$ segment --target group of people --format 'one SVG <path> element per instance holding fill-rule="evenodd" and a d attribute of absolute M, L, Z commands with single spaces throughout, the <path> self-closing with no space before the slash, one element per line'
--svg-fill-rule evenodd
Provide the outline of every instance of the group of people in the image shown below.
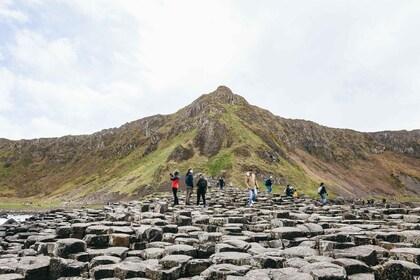
<path fill-rule="evenodd" d="M 249 169 L 245 177 L 245 183 L 249 192 L 249 205 L 252 206 L 256 199 L 260 188 L 257 181 L 256 176 L 252 169 Z M 199 206 L 201 198 L 203 202 L 203 207 L 206 207 L 206 194 L 209 183 L 205 176 L 201 173 L 196 184 L 197 190 L 197 198 L 196 205 Z M 191 197 L 194 187 L 194 181 L 193 168 L 189 167 L 185 176 L 186 194 L 185 205 L 191 205 Z M 179 200 L 177 195 L 179 187 L 180 176 L 178 170 L 174 170 L 174 174 L 170 173 L 170 177 L 172 184 L 172 188 L 174 199 L 174 205 L 179 205 Z M 297 189 L 295 189 L 288 183 L 284 191 L 286 197 L 293 198 L 297 198 L 298 196 Z M 320 183 L 318 190 L 318 194 L 320 195 L 322 204 L 326 204 L 327 198 L 327 192 L 324 183 Z M 267 193 L 271 194 L 272 190 L 273 180 L 272 176 L 270 176 L 264 180 L 264 184 L 267 189 Z M 223 191 L 225 184 L 223 177 L 221 177 L 217 182 L 218 187 Z"/>
<path fill-rule="evenodd" d="M 204 174 L 200 173 L 198 177 L 198 180 L 196 184 L 197 190 L 197 198 L 196 205 L 198 206 L 200 205 L 200 201 L 202 198 L 203 207 L 206 207 L 206 195 L 207 189 L 210 185 Z M 194 178 L 193 169 L 191 166 L 187 171 L 185 177 L 186 191 L 186 195 L 185 204 L 190 206 L 191 202 L 191 196 L 193 192 L 194 186 Z M 178 170 L 175 170 L 174 173 L 170 173 L 170 177 L 172 184 L 172 188 L 174 199 L 174 205 L 179 205 L 179 200 L 177 195 L 179 188 L 180 175 Z M 220 177 L 217 183 L 218 187 L 223 191 L 225 184 L 223 177 Z"/>

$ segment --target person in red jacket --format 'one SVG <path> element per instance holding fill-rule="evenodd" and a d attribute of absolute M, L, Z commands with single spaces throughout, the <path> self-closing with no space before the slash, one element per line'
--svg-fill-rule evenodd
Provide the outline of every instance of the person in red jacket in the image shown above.
<path fill-rule="evenodd" d="M 179 205 L 179 203 L 178 199 L 177 194 L 179 187 L 179 179 L 180 181 L 179 171 L 175 169 L 174 174 L 170 173 L 170 177 L 172 184 L 172 188 L 174 199 L 174 205 Z"/>

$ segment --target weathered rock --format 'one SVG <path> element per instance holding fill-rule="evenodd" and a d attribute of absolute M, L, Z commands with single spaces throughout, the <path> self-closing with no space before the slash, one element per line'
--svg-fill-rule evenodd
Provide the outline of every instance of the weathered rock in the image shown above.
<path fill-rule="evenodd" d="M 67 238 L 69 239 L 62 239 L 57 241 L 54 248 L 54 256 L 65 258 L 67 258 L 70 254 L 74 254 L 82 252 L 85 252 L 87 248 L 87 243 L 81 240 L 72 238 Z"/>
<path fill-rule="evenodd" d="M 358 246 L 356 247 L 352 247 L 345 249 L 338 250 L 334 250 L 333 253 L 334 258 L 345 258 L 356 259 L 362 261 L 368 265 L 372 266 L 378 264 L 377 256 L 375 250 L 368 248 L 364 246 Z"/>
<path fill-rule="evenodd" d="M 383 269 L 375 273 L 381 280 L 393 280 L 397 279 L 414 280 L 420 276 L 420 266 L 411 262 L 401 261 L 390 260 L 383 265 Z"/>
<path fill-rule="evenodd" d="M 243 276 L 252 268 L 249 266 L 238 266 L 230 264 L 217 264 L 211 266 L 201 273 L 201 277 L 202 276 L 206 279 L 226 279 L 227 275 L 239 276 Z"/>
<path fill-rule="evenodd" d="M 250 265 L 251 261 L 251 255 L 246 253 L 232 252 L 224 252 L 220 253 L 217 253 L 211 256 L 210 259 L 212 263 L 219 264 L 225 263 L 228 264 L 232 264 L 240 266 L 245 265 Z"/>

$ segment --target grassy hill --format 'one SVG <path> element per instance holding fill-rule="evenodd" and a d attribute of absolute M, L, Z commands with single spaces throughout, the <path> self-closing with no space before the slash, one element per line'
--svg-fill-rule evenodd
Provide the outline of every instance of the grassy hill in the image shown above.
<path fill-rule="evenodd" d="M 357 197 L 377 197 L 384 196 L 405 199 L 417 199 L 420 193 L 420 130 L 368 133 L 324 127 L 310 121 L 286 119 L 275 116 L 267 111 L 251 105 L 244 99 L 222 86 L 213 92 L 202 96 L 186 107 L 171 115 L 158 115 L 128 123 L 118 128 L 108 129 L 89 135 L 14 141 L 0 138 L 0 198 L 5 201 L 15 201 L 19 199 L 38 201 L 46 200 L 64 202 L 84 201 L 88 203 L 142 196 L 149 193 L 169 189 L 168 174 L 176 168 L 183 173 L 192 165 L 195 171 L 215 177 L 222 175 L 235 185 L 243 185 L 244 172 L 250 168 L 256 169 L 261 185 L 264 177 L 273 175 L 277 189 L 282 191 L 284 184 L 290 183 L 307 195 L 316 195 L 317 184 L 322 180 L 334 195 Z"/>

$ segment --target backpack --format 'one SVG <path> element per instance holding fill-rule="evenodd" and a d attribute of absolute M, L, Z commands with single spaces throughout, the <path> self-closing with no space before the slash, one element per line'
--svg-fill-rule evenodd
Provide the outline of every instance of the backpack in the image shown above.
<path fill-rule="evenodd" d="M 268 183 L 270 179 L 268 178 L 264 180 L 264 185 L 267 186 L 268 186 L 269 183 Z"/>

